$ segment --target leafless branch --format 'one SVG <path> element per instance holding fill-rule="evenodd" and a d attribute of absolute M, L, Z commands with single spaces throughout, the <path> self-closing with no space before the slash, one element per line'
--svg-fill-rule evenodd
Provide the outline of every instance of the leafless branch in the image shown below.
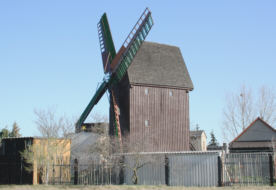
<path fill-rule="evenodd" d="M 238 92 L 230 94 L 231 95 L 226 96 L 226 105 L 223 111 L 223 125 L 222 130 L 224 138 L 228 142 L 234 139 L 238 135 L 258 116 L 262 118 L 271 125 L 274 125 L 276 121 L 276 97 L 274 92 L 269 88 L 264 86 L 260 88 L 257 92 L 257 98 L 253 96 L 251 89 L 243 85 Z"/>

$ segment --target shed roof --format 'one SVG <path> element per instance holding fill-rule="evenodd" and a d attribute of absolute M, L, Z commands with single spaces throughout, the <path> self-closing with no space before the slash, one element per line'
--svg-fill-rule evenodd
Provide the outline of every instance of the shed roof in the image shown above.
<path fill-rule="evenodd" d="M 254 121 L 239 135 L 231 142 L 246 142 L 250 141 L 254 142 L 258 141 L 258 142 L 262 141 L 266 142 L 267 141 L 275 140 L 276 138 L 276 130 L 263 120 L 259 117 Z"/>
<path fill-rule="evenodd" d="M 92 145 L 96 143 L 96 142 L 100 136 L 101 135 L 95 134 L 97 133 L 87 132 L 81 132 L 79 133 L 75 133 L 70 136 L 72 142 L 71 147 L 71 152 L 72 156 L 80 155 L 88 152 Z"/>
<path fill-rule="evenodd" d="M 134 59 L 128 70 L 128 74 L 129 80 L 131 84 L 151 85 L 156 86 L 161 86 L 177 88 L 182 88 L 190 90 L 193 90 L 193 84 L 184 61 L 180 50 L 178 47 L 150 42 L 144 42 L 141 47 Z"/>

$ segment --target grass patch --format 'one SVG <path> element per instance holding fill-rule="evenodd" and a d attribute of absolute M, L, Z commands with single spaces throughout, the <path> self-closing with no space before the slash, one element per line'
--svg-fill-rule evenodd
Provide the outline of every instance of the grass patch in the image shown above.
<path fill-rule="evenodd" d="M 56 186 L 50 185 L 0 185 L 0 189 L 3 190 L 63 190 L 61 189 L 70 190 L 183 190 L 181 189 L 190 190 L 225 190 L 270 190 L 274 189 L 275 190 L 275 187 L 265 186 L 244 186 L 222 187 L 186 187 L 178 186 L 180 187 L 172 186 L 144 186 L 140 185 L 136 186 L 130 185 L 117 185 L 95 186 L 85 186 L 79 185 L 75 186 L 71 185 L 54 185 Z"/>

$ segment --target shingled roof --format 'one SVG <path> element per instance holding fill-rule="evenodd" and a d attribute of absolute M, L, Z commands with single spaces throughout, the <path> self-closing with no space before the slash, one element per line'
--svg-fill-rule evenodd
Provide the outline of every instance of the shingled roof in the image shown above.
<path fill-rule="evenodd" d="M 273 138 L 275 141 L 276 135 L 276 130 L 267 123 L 262 119 L 258 117 L 258 118 L 251 123 L 245 130 L 232 141 L 232 143 L 235 142 L 242 142 L 247 141 L 245 142 L 252 141 L 271 141 Z"/>
<path fill-rule="evenodd" d="M 232 141 L 229 145 L 230 152 L 234 153 L 235 152 L 269 152 L 273 151 L 275 145 L 274 145 L 276 137 L 276 130 L 267 123 L 262 119 L 258 117 L 255 121 L 254 121 L 239 135 Z"/>
<path fill-rule="evenodd" d="M 191 90 L 193 90 L 193 84 L 184 61 L 179 47 L 167 45 L 149 42 L 144 42 L 134 59 L 128 70 L 128 75 L 130 84 L 137 84 L 169 87 L 180 88 Z"/>

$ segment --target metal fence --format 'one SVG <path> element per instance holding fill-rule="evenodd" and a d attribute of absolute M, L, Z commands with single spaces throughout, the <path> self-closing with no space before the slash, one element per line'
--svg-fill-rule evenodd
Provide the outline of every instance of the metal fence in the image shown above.
<path fill-rule="evenodd" d="M 184 186 L 218 186 L 218 162 L 219 152 L 176 152 L 174 153 L 154 153 L 128 154 L 124 155 L 123 163 L 120 167 L 116 167 L 107 164 L 94 161 L 93 164 L 82 164 L 78 165 L 77 176 L 71 177 L 72 182 L 75 177 L 78 184 L 93 185 L 116 184 L 133 184 L 134 173 L 136 172 L 137 178 L 137 184 L 144 185 L 161 185 Z M 71 175 L 76 175 L 72 168 Z"/>
<path fill-rule="evenodd" d="M 216 152 L 198 152 L 196 153 L 192 153 L 172 154 L 168 155 L 169 165 L 169 185 L 178 186 L 218 186 L 218 158 L 219 154 Z"/>
<path fill-rule="evenodd" d="M 124 156 L 124 183 L 127 184 L 133 184 L 133 175 L 135 171 L 135 165 L 137 165 L 137 167 L 142 166 L 142 167 L 137 170 L 138 184 L 143 185 L 166 185 L 165 156 L 164 154 L 158 154 L 144 153 L 146 154 L 138 155 L 137 154 L 131 155 L 132 154 Z"/>
<path fill-rule="evenodd" d="M 100 163 L 94 162 L 93 164 L 89 165 L 79 165 L 79 170 L 78 174 L 77 181 L 78 184 L 91 185 L 102 185 L 119 184 L 119 168 L 108 164 L 106 163 Z"/>
<path fill-rule="evenodd" d="M 224 169 L 224 185 L 232 185 L 236 184 L 243 185 L 266 185 L 270 184 L 271 178 L 271 166 L 272 168 L 270 161 L 271 154 L 265 153 L 234 153 L 230 154 L 226 154 L 225 156 Z"/>
<path fill-rule="evenodd" d="M 71 179 L 73 176 L 71 172 L 72 172 L 72 170 L 71 165 L 54 165 L 51 167 L 50 168 L 52 172 L 50 172 L 50 176 L 49 183 L 52 184 L 70 184 L 72 183 L 72 179 Z"/>
<path fill-rule="evenodd" d="M 54 165 L 53 168 L 50 179 L 49 183 L 54 185 L 59 184 L 72 184 L 93 185 L 102 185 L 119 184 L 119 173 L 120 169 L 111 165 L 101 162 L 95 161 L 90 164 L 67 165 Z"/>
<path fill-rule="evenodd" d="M 273 155 L 268 153 L 238 153 L 226 154 L 222 156 L 217 152 L 176 152 L 174 153 L 143 153 L 138 155 L 132 154 L 121 155 L 120 161 L 115 164 L 108 164 L 107 162 L 91 161 L 88 163 L 78 163 L 67 165 L 53 165 L 51 169 L 49 184 L 72 184 L 95 185 L 126 184 L 133 184 L 134 174 L 137 173 L 137 184 L 150 185 L 190 186 L 219 186 L 223 185 L 227 186 L 234 185 L 273 185 Z M 0 163 L 0 171 L 2 183 L 24 183 L 22 170 L 23 166 L 16 164 L 9 167 Z"/>
<path fill-rule="evenodd" d="M 134 172 L 137 172 L 138 184 L 143 185 L 160 185 L 183 186 L 210 186 L 249 185 L 273 185 L 273 164 L 271 154 L 265 153 L 245 153 L 225 154 L 222 158 L 219 152 L 177 152 L 173 153 L 143 153 L 139 155 L 139 161 L 136 154 L 130 154 L 124 155 L 124 168 L 118 168 L 110 167 L 103 164 L 95 164 L 92 166 L 80 167 L 78 171 L 79 174 L 78 179 L 79 184 L 133 184 L 133 180 Z M 138 167 L 134 167 L 135 163 Z"/>

